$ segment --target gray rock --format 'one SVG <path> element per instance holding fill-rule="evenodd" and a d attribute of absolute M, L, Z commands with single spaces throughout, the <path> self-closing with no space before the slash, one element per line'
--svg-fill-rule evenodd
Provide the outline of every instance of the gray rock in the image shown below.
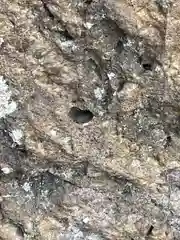
<path fill-rule="evenodd" d="M 180 93 L 180 47 L 179 38 L 180 34 L 179 21 L 180 7 L 178 1 L 159 0 L 155 1 L 133 0 L 101 0 L 42 0 L 20 1 L 1 0 L 0 25 L 0 239 L 7 240 L 17 239 L 34 240 L 101 240 L 105 239 L 114 240 L 169 240 L 180 239 L 180 210 L 179 206 L 180 166 Z"/>

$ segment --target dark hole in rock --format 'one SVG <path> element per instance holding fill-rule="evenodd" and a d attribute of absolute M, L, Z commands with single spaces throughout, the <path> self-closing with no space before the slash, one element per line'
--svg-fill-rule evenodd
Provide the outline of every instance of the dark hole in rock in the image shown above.
<path fill-rule="evenodd" d="M 23 157 L 28 157 L 28 155 L 29 155 L 27 150 L 25 146 L 26 145 L 17 145 L 16 143 L 16 149 L 17 149 L 20 156 Z"/>
<path fill-rule="evenodd" d="M 74 40 L 73 35 L 72 37 L 66 28 L 64 31 L 60 31 L 61 36 L 62 40 L 67 41 L 69 41 Z"/>
<path fill-rule="evenodd" d="M 91 4 L 93 0 L 85 0 L 84 2 L 88 5 L 90 5 Z"/>
<path fill-rule="evenodd" d="M 13 173 L 14 177 L 17 181 L 21 181 L 23 177 L 24 173 L 24 172 L 20 167 L 16 169 Z"/>
<path fill-rule="evenodd" d="M 151 235 L 154 228 L 152 225 L 151 225 L 146 234 L 146 236 L 150 236 Z"/>
<path fill-rule="evenodd" d="M 4 173 L 0 168 L 0 181 L 1 179 L 4 174 Z"/>
<path fill-rule="evenodd" d="M 119 53 L 122 52 L 124 45 L 123 46 L 123 41 L 121 40 L 120 39 L 117 43 L 116 47 L 116 51 Z"/>
<path fill-rule="evenodd" d="M 117 91 L 118 92 L 120 92 L 123 88 L 126 83 L 125 80 L 121 80 L 119 83 L 119 85 Z"/>
<path fill-rule="evenodd" d="M 167 136 L 166 141 L 165 148 L 170 146 L 172 141 L 172 140 L 171 136 Z"/>
<path fill-rule="evenodd" d="M 154 63 L 154 60 L 151 58 L 153 57 L 141 56 L 140 55 L 139 62 L 143 68 L 144 70 L 148 71 L 152 71 Z"/>
<path fill-rule="evenodd" d="M 151 71 L 152 69 L 152 64 L 148 63 L 143 63 L 142 65 L 145 70 L 147 70 Z"/>
<path fill-rule="evenodd" d="M 156 161 L 157 161 L 160 166 L 164 167 L 165 165 L 164 161 L 163 160 L 160 156 L 159 154 L 158 154 L 154 156 Z M 166 146 L 165 147 L 166 149 Z"/>
<path fill-rule="evenodd" d="M 92 120 L 93 119 L 93 115 L 91 111 L 87 110 L 82 110 L 76 107 L 72 107 L 69 112 L 69 114 L 68 114 L 71 119 L 75 122 L 81 124 L 86 123 Z"/>

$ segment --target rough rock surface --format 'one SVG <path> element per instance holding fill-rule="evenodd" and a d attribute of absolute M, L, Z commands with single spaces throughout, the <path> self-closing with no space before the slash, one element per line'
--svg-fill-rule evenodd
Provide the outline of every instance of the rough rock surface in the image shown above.
<path fill-rule="evenodd" d="M 18 0 L 1 0 L 0 7 L 0 239 L 7 240 L 106 240 L 180 240 L 180 82 L 180 1 L 171 0 Z"/>

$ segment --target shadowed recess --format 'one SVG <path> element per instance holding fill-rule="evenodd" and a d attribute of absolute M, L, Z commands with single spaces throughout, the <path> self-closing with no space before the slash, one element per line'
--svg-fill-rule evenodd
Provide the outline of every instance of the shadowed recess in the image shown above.
<path fill-rule="evenodd" d="M 71 119 L 75 122 L 79 124 L 83 124 L 88 122 L 92 120 L 93 119 L 93 115 L 91 111 L 87 110 L 81 110 L 81 109 L 76 107 L 72 107 L 69 112 L 69 114 L 68 114 Z"/>

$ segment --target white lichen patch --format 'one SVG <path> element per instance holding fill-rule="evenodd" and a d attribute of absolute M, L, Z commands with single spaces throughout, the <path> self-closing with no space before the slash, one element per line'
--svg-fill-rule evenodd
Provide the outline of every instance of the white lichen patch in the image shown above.
<path fill-rule="evenodd" d="M 47 127 L 46 130 L 45 130 L 52 140 L 58 144 L 60 144 L 68 153 L 72 153 L 71 138 L 72 137 L 66 136 L 65 132 L 59 132 L 59 130 L 55 128 L 53 129 L 49 129 L 49 127 Z"/>
<path fill-rule="evenodd" d="M 125 47 L 132 47 L 134 43 L 135 42 L 129 39 L 127 39 L 127 43 L 126 41 L 123 45 Z"/>
<path fill-rule="evenodd" d="M 107 74 L 108 78 L 111 80 L 116 76 L 115 73 L 111 72 Z"/>
<path fill-rule="evenodd" d="M 58 46 L 63 50 L 68 52 L 75 51 L 79 48 L 78 47 L 76 43 L 72 40 L 69 40 L 56 38 L 55 40 Z"/>
<path fill-rule="evenodd" d="M 9 174 L 14 171 L 13 170 L 13 169 L 9 167 L 4 167 L 0 169 L 2 170 L 1 171 L 5 174 Z"/>
<path fill-rule="evenodd" d="M 105 90 L 98 87 L 98 89 L 97 87 L 94 91 L 95 96 L 98 100 L 102 100 L 103 97 L 105 93 Z"/>
<path fill-rule="evenodd" d="M 89 218 L 87 217 L 83 219 L 83 223 L 87 224 L 89 222 Z"/>
<path fill-rule="evenodd" d="M 94 24 L 89 22 L 87 22 L 83 25 L 88 29 L 91 29 Z"/>
<path fill-rule="evenodd" d="M 12 139 L 15 143 L 20 144 L 22 143 L 23 134 L 22 130 L 18 129 L 16 129 L 12 130 L 12 132 L 10 134 L 10 135 Z"/>
<path fill-rule="evenodd" d="M 31 188 L 30 183 L 26 182 L 25 182 L 22 187 L 23 188 L 25 192 L 30 192 L 31 190 Z"/>
<path fill-rule="evenodd" d="M 81 240 L 85 239 L 85 237 L 82 231 L 79 229 L 73 226 L 74 227 L 70 227 L 72 228 L 67 230 L 69 230 L 65 235 L 65 239 L 74 240 Z"/>
<path fill-rule="evenodd" d="M 73 46 L 74 44 L 75 43 L 71 40 L 69 40 L 67 41 L 61 42 L 61 46 L 64 48 L 69 48 Z"/>
<path fill-rule="evenodd" d="M 2 118 L 12 113 L 16 110 L 17 106 L 16 102 L 10 100 L 11 98 L 12 93 L 11 92 L 9 89 L 9 88 L 6 82 L 3 78 L 3 76 L 0 76 L 0 118 Z"/>
<path fill-rule="evenodd" d="M 4 42 L 4 39 L 2 38 L 0 38 L 0 45 L 1 47 Z"/>

